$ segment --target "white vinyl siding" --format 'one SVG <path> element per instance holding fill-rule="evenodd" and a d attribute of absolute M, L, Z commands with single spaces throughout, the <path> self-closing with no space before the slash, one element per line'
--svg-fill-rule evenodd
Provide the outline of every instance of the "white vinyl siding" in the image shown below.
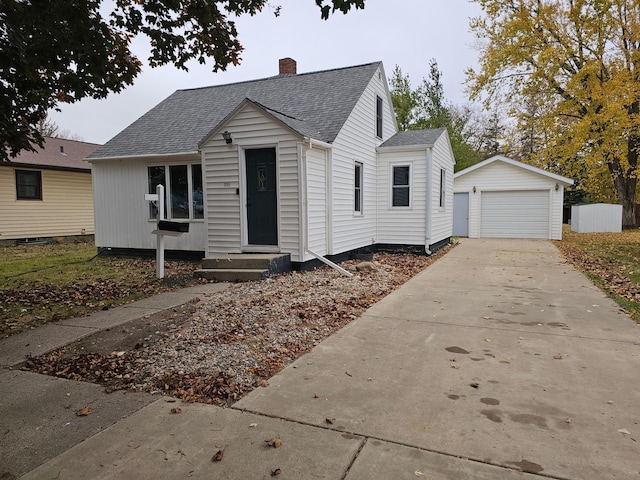
<path fill-rule="evenodd" d="M 329 254 L 335 254 L 370 245 L 376 240 L 376 209 L 378 192 L 376 185 L 377 160 L 376 147 L 395 133 L 397 128 L 384 73 L 380 67 L 379 72 L 375 73 L 343 127 L 333 143 L 332 156 L 332 230 L 333 238 Z M 354 159 L 363 163 L 363 214 L 353 216 L 353 165 Z M 377 138 L 375 134 L 376 112 L 376 96 L 383 98 L 383 139 Z"/>
<path fill-rule="evenodd" d="M 307 235 L 307 245 L 309 249 L 321 255 L 327 255 L 328 231 L 328 193 L 327 152 L 320 150 L 308 150 L 306 154 L 307 156 L 307 222 L 308 226 Z M 307 255 L 306 259 L 313 258 Z"/>
<path fill-rule="evenodd" d="M 14 168 L 2 166 L 0 170 L 0 240 L 81 235 L 94 234 L 94 216 L 91 173 L 41 169 L 42 191 L 42 200 L 17 200 Z M 38 170 L 22 168 L 20 170 Z"/>
<path fill-rule="evenodd" d="M 483 226 L 483 205 L 487 193 L 494 192 L 521 192 L 544 191 L 546 198 L 542 199 L 543 194 L 539 192 L 539 212 L 546 207 L 547 211 L 547 232 L 545 238 L 558 240 L 562 238 L 562 209 L 564 185 L 555 178 L 550 177 L 544 173 L 537 173 L 522 166 L 502 161 L 498 159 L 476 168 L 470 167 L 468 173 L 464 170 L 457 173 L 454 184 L 456 192 L 469 192 L 469 237 L 477 238 L 485 234 L 486 230 Z M 521 236 L 526 235 L 529 228 L 524 225 L 520 225 L 523 229 Z M 538 233 L 531 233 L 532 238 L 540 238 Z M 523 211 L 521 215 L 524 219 L 527 212 Z M 506 204 L 507 214 L 510 207 Z M 554 188 L 558 183 L 558 189 Z M 495 200 L 490 197 L 489 201 Z"/>
<path fill-rule="evenodd" d="M 387 244 L 425 245 L 426 187 L 427 178 L 426 156 L 424 151 L 420 152 L 404 152 L 380 153 L 378 169 L 379 173 L 378 182 L 378 217 L 377 242 Z M 410 183 L 411 207 L 392 207 L 392 178 L 394 166 L 406 166 L 410 166 Z"/>
<path fill-rule="evenodd" d="M 378 154 L 378 219 L 377 242 L 388 244 L 424 245 L 428 247 L 451 237 L 453 225 L 453 173 L 454 161 L 449 144 L 447 132 L 443 132 L 434 143 L 433 147 L 397 148 L 383 148 Z M 411 207 L 392 207 L 393 166 L 411 164 Z M 444 207 L 440 207 L 440 171 L 444 171 Z M 431 195 L 427 201 L 427 189 Z"/>
<path fill-rule="evenodd" d="M 148 190 L 148 167 L 161 165 L 198 163 L 198 156 L 187 158 L 160 158 L 92 161 L 92 172 L 94 179 L 94 198 L 96 222 L 96 246 L 129 249 L 156 249 L 156 237 L 152 232 L 156 227 L 156 221 L 149 218 L 149 202 L 144 198 Z M 165 246 L 166 250 L 204 251 L 204 220 L 191 220 L 188 232 L 176 237 L 165 237 Z"/>
<path fill-rule="evenodd" d="M 234 143 L 227 145 L 220 134 L 209 138 L 201 148 L 203 163 L 203 179 L 205 186 L 205 213 L 208 226 L 206 255 L 224 253 L 238 253 L 248 248 L 246 244 L 245 219 L 244 183 L 241 174 L 244 157 L 240 149 L 267 148 L 276 148 L 276 154 L 278 213 L 278 246 L 280 251 L 290 253 L 292 261 L 301 261 L 300 242 L 300 219 L 298 163 L 298 145 L 301 139 L 283 126 L 248 103 L 232 116 L 225 124 L 222 130 L 228 130 L 232 136 Z"/>
<path fill-rule="evenodd" d="M 549 203 L 550 191 L 489 191 L 481 193 L 481 237 L 496 238 L 534 238 L 545 239 L 549 238 Z"/>
<path fill-rule="evenodd" d="M 432 176 L 431 181 L 432 203 L 433 207 L 431 213 L 430 244 L 434 244 L 451 237 L 453 233 L 453 210 L 454 160 L 448 140 L 448 134 L 445 133 L 436 140 L 432 149 Z M 443 169 L 445 173 L 444 198 L 444 206 L 440 208 L 440 177 L 439 173 Z"/>

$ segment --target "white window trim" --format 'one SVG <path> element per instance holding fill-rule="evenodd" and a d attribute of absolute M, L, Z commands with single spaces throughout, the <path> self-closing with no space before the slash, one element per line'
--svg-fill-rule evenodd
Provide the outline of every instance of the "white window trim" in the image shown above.
<path fill-rule="evenodd" d="M 354 203 L 353 208 L 353 213 L 354 217 L 362 217 L 364 214 L 364 163 L 359 161 L 354 161 L 353 166 L 354 178 L 354 182 L 353 186 L 354 190 L 354 195 L 353 199 Z M 360 185 L 359 189 L 360 205 L 360 210 L 356 210 L 355 199 L 355 191 L 356 187 L 355 185 L 356 181 L 355 174 L 355 169 L 356 165 L 360 167 Z"/>
<path fill-rule="evenodd" d="M 389 168 L 389 210 L 413 210 L 413 194 L 414 190 L 413 183 L 413 173 L 414 167 L 413 162 L 401 162 L 397 163 L 390 163 Z M 409 206 L 394 206 L 393 203 L 394 174 L 394 167 L 409 167 Z"/>
<path fill-rule="evenodd" d="M 152 167 L 165 167 L 165 203 L 167 216 L 167 220 L 184 221 L 192 223 L 203 223 L 205 219 L 203 213 L 203 218 L 194 218 L 193 189 L 193 176 L 192 169 L 193 165 L 200 165 L 202 170 L 203 192 L 203 198 L 205 189 L 204 180 L 204 169 L 201 163 L 195 162 L 175 162 L 177 163 L 159 164 L 150 164 L 146 165 L 146 173 L 147 189 L 149 180 L 148 169 Z M 189 203 L 189 218 L 173 218 L 171 214 L 172 208 L 170 191 L 171 193 L 170 167 L 175 166 L 187 166 L 188 195 L 190 200 Z M 157 219 L 149 216 L 148 221 L 151 222 L 156 222 Z M 203 210 L 204 208 L 204 197 L 203 199 Z"/>
<path fill-rule="evenodd" d="M 447 174 L 446 169 L 440 167 L 439 191 L 439 211 L 446 211 L 446 200 Z"/>

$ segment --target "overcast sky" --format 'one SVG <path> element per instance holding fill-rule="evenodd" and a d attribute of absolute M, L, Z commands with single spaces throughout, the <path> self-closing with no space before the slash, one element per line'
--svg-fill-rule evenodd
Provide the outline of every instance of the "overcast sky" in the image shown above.
<path fill-rule="evenodd" d="M 144 39 L 137 39 L 132 50 L 144 62 L 143 71 L 133 85 L 120 94 L 113 94 L 102 100 L 86 99 L 73 105 L 61 105 L 61 112 L 52 112 L 50 117 L 60 127 L 88 142 L 104 143 L 176 90 L 264 78 L 278 74 L 278 60 L 287 56 L 296 60 L 298 73 L 302 73 L 382 61 L 389 80 L 396 64 L 409 76 L 415 89 L 427 75 L 430 58 L 435 58 L 442 73 L 446 99 L 457 104 L 467 103 L 464 84 L 464 72 L 468 67 L 477 65 L 478 51 L 474 48 L 475 42 L 469 31 L 469 18 L 481 14 L 479 6 L 466 0 L 367 0 L 365 10 L 352 11 L 346 15 L 339 13 L 324 22 L 314 0 L 271 0 L 270 4 L 283 6 L 278 18 L 269 7 L 255 17 L 243 17 L 237 20 L 237 27 L 244 50 L 240 67 L 230 66 L 226 72 L 212 73 L 210 66 L 192 63 L 187 73 L 171 67 L 153 68 L 147 67 L 148 47 Z"/>

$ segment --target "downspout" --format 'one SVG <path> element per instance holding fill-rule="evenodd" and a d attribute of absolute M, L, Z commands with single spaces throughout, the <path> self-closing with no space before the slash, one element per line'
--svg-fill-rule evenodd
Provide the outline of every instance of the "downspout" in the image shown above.
<path fill-rule="evenodd" d="M 313 251 L 308 248 L 308 235 L 307 231 L 308 227 L 306 215 L 304 217 L 304 231 L 305 231 L 303 243 L 304 247 L 303 252 L 308 253 L 317 259 L 348 277 L 352 277 L 353 274 L 326 258 Z M 330 182 L 331 174 L 329 163 L 330 163 L 330 152 L 332 151 L 332 147 L 330 144 L 309 138 L 310 137 L 304 137 L 304 147 L 308 142 L 308 148 L 309 150 L 313 148 L 314 144 L 326 150 L 327 152 L 327 178 Z M 302 155 L 299 155 L 300 160 L 304 166 L 304 182 L 305 187 L 304 194 L 304 208 L 306 213 L 308 194 L 306 186 L 307 181 L 306 168 L 306 150 L 304 156 L 304 161 L 302 161 Z M 333 242 L 329 235 L 330 228 L 327 234 L 327 250 L 330 250 L 330 246 L 329 242 Z M 332 208 L 330 202 L 326 208 Z"/>
<path fill-rule="evenodd" d="M 307 244 L 308 227 L 307 222 L 307 182 L 306 159 L 306 154 L 307 150 L 304 144 L 298 144 L 298 161 L 299 183 L 299 203 L 300 207 L 299 218 L 300 226 L 299 230 L 300 234 L 299 239 L 299 255 L 301 263 L 305 261 L 305 252 Z"/>
<path fill-rule="evenodd" d="M 429 249 L 431 242 L 432 214 L 432 207 L 433 201 L 432 197 L 433 175 L 433 169 L 432 148 L 428 147 L 426 150 L 426 162 L 427 176 L 425 198 L 426 196 L 425 215 L 425 253 L 430 256 L 432 253 Z"/>

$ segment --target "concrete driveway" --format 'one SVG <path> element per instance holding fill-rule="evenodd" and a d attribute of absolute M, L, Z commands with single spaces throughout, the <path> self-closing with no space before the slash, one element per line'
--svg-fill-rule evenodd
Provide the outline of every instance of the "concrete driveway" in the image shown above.
<path fill-rule="evenodd" d="M 443 258 L 270 380 L 268 387 L 258 389 L 229 409 L 200 405 L 182 405 L 182 415 L 169 415 L 172 404 L 161 398 L 31 472 L 24 478 L 268 478 L 277 466 L 285 479 L 489 479 L 640 479 L 640 328 L 581 274 L 565 262 L 551 242 L 518 240 L 465 240 Z M 277 450 L 265 446 L 264 439 L 278 435 L 284 444 Z M 224 461 L 210 462 L 216 448 L 226 447 Z"/>
<path fill-rule="evenodd" d="M 566 264 L 555 247 L 547 241 L 493 240 L 464 240 L 458 247 L 306 356 L 271 380 L 269 388 L 256 390 L 235 407 L 319 426 L 327 426 L 326 417 L 335 418 L 332 427 L 369 438 L 346 479 L 405 478 L 408 446 L 450 457 L 468 458 L 480 463 L 516 468 L 553 477 L 576 479 L 640 478 L 640 328 L 574 268 Z M 429 472 L 428 464 L 415 470 Z"/>

